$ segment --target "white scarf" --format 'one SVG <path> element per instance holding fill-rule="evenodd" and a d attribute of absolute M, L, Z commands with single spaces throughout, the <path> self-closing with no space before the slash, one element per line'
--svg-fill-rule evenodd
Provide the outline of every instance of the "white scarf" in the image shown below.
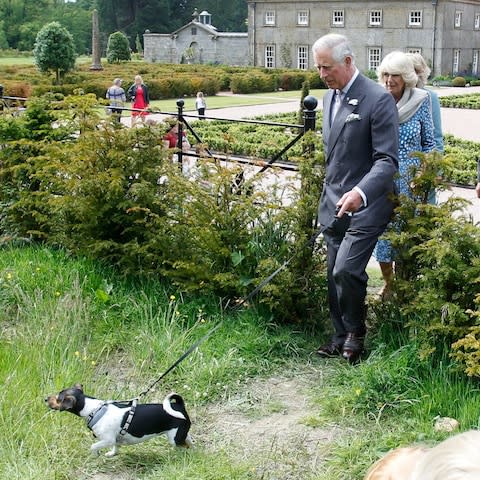
<path fill-rule="evenodd" d="M 410 119 L 417 111 L 428 95 L 427 91 L 416 88 L 405 88 L 404 92 L 401 98 L 397 103 L 397 106 L 399 118 L 399 123 L 404 123 Z"/>

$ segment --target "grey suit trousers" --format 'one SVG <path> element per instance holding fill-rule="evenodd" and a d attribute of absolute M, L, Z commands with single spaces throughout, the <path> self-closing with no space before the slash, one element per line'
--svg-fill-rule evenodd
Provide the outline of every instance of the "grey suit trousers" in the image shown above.
<path fill-rule="evenodd" d="M 368 276 L 365 270 L 379 236 L 384 232 L 386 225 L 367 227 L 356 227 L 354 217 L 350 223 L 345 225 L 343 231 L 332 231 L 329 227 L 324 231 L 323 235 L 327 245 L 327 274 L 330 315 L 335 332 L 333 338 L 336 343 L 342 344 L 347 333 L 353 333 L 362 336 L 366 333 L 365 321 L 366 315 L 366 308 L 365 301 L 367 289 Z"/>

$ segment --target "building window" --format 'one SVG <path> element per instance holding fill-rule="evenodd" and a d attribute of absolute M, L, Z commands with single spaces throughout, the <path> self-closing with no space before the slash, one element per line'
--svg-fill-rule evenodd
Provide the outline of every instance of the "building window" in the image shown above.
<path fill-rule="evenodd" d="M 267 45 L 265 48 L 265 67 L 268 68 L 275 68 L 275 45 Z"/>
<path fill-rule="evenodd" d="M 276 22 L 276 20 L 275 11 L 266 11 L 265 14 L 265 25 L 270 26 L 275 26 Z"/>
<path fill-rule="evenodd" d="M 415 53 L 422 54 L 422 48 L 420 47 L 407 47 L 406 49 L 406 53 L 410 53 L 415 54 Z"/>
<path fill-rule="evenodd" d="M 409 20 L 408 25 L 411 27 L 422 27 L 422 20 L 423 15 L 422 14 L 422 10 L 413 10 L 409 12 Z"/>
<path fill-rule="evenodd" d="M 332 13 L 332 26 L 341 27 L 343 27 L 345 22 L 344 10 L 334 10 Z"/>
<path fill-rule="evenodd" d="M 191 30 L 191 34 L 192 36 L 196 36 L 197 34 L 197 29 L 196 27 L 192 27 Z"/>
<path fill-rule="evenodd" d="M 480 50 L 475 50 L 473 51 L 472 68 L 472 74 L 474 75 L 478 75 L 479 73 L 479 60 Z"/>
<path fill-rule="evenodd" d="M 458 73 L 460 69 L 460 49 L 455 49 L 453 53 L 453 66 L 452 64 L 453 72 L 454 74 Z"/>
<path fill-rule="evenodd" d="M 307 10 L 302 10 L 297 12 L 297 25 L 302 26 L 308 26 L 309 24 L 309 11 Z"/>
<path fill-rule="evenodd" d="M 301 45 L 303 46 L 298 46 L 297 53 L 297 68 L 303 70 L 307 70 L 308 68 L 308 52 L 309 50 L 307 46 Z"/>
<path fill-rule="evenodd" d="M 382 24 L 382 10 L 371 10 L 369 13 L 369 26 L 375 27 L 383 25 Z"/>
<path fill-rule="evenodd" d="M 455 14 L 455 19 L 454 24 L 455 28 L 460 28 L 462 23 L 462 18 L 463 12 L 459 11 L 456 11 Z"/>
<path fill-rule="evenodd" d="M 479 30 L 480 28 L 480 13 L 475 13 L 474 22 L 474 28 L 475 30 Z"/>
<path fill-rule="evenodd" d="M 379 66 L 381 62 L 382 54 L 381 47 L 369 47 L 368 50 L 368 70 L 376 70 Z"/>

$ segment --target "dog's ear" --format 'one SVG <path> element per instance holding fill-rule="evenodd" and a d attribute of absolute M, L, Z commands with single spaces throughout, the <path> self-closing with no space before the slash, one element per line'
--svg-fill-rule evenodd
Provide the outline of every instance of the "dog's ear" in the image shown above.
<path fill-rule="evenodd" d="M 76 399 L 75 397 L 71 395 L 66 395 L 60 404 L 60 406 L 59 410 L 62 411 L 69 410 L 73 409 L 76 403 Z"/>
<path fill-rule="evenodd" d="M 83 385 L 79 383 L 77 383 L 74 385 L 74 389 L 75 388 L 82 391 L 83 393 Z"/>

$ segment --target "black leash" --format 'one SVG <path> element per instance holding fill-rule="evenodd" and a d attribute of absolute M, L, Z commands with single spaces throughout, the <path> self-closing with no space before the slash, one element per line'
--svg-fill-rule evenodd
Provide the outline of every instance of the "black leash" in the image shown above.
<path fill-rule="evenodd" d="M 314 244 L 319 235 L 324 231 L 324 228 L 320 229 L 317 229 L 303 246 L 293 254 L 279 267 L 246 296 L 241 299 L 235 306 L 235 310 L 239 309 L 257 295 L 267 284 L 271 282 L 273 278 L 289 265 L 292 260 L 297 256 L 299 252 Z M 222 319 L 203 336 L 193 344 L 163 373 L 145 390 L 138 395 L 137 399 L 147 394 L 169 373 L 173 370 L 216 331 L 222 326 L 224 320 Z"/>

